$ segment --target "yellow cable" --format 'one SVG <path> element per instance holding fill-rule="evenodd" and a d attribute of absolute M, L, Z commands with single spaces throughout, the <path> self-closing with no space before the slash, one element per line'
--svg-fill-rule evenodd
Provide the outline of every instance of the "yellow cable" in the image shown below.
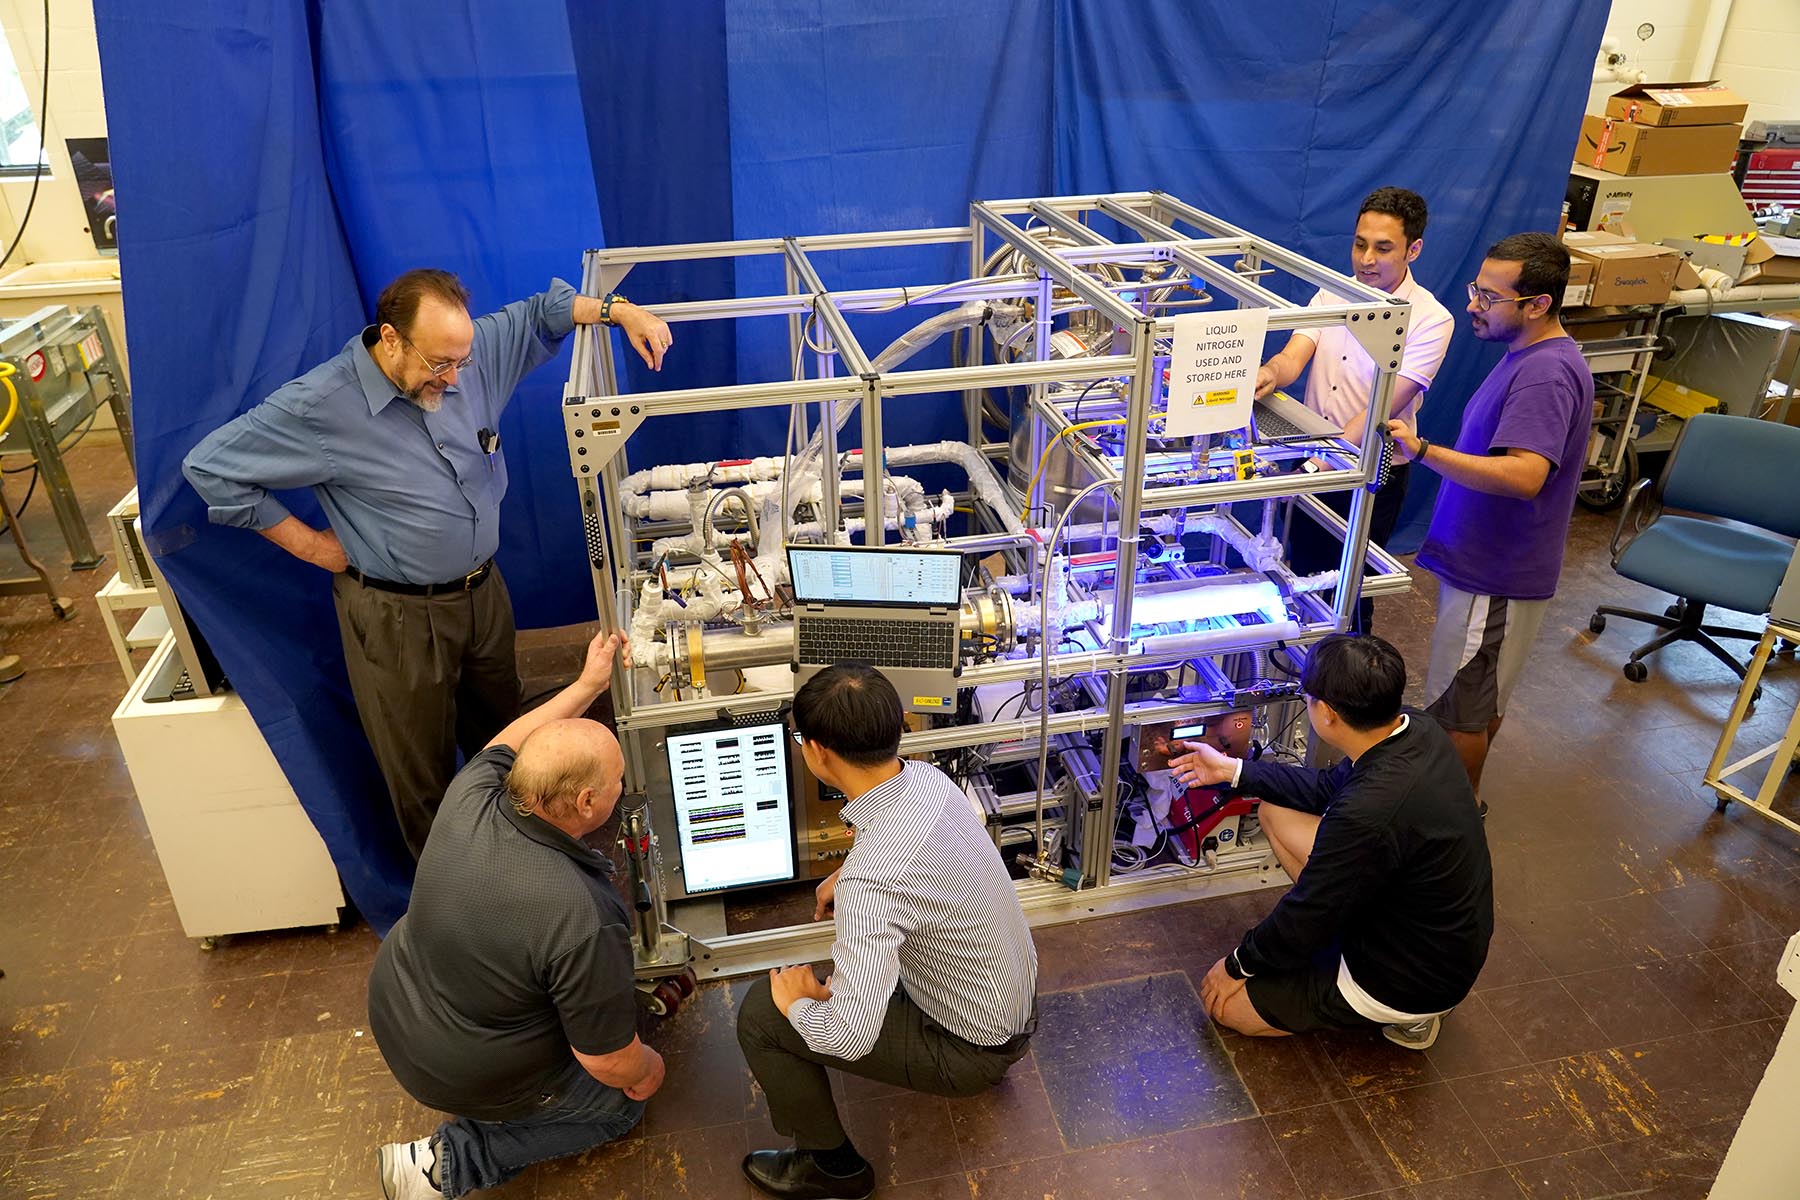
<path fill-rule="evenodd" d="M 19 398 L 15 387 L 10 378 L 16 371 L 15 365 L 9 362 L 0 362 L 0 384 L 3 384 L 9 397 L 8 407 L 5 416 L 0 419 L 0 435 L 4 434 L 17 415 L 20 405 Z"/>
<path fill-rule="evenodd" d="M 1048 462 L 1058 442 L 1067 435 L 1080 431 L 1100 427 L 1125 425 L 1127 420 L 1121 418 L 1095 420 L 1074 424 L 1063 429 L 1051 440 L 1042 456 L 1025 494 L 1028 506 L 1047 467 Z"/>

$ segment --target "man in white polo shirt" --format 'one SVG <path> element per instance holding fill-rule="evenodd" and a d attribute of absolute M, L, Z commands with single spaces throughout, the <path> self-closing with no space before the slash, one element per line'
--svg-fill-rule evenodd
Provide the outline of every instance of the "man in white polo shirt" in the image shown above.
<path fill-rule="evenodd" d="M 1443 360 L 1456 323 L 1452 314 L 1414 278 L 1409 267 L 1421 252 L 1428 214 L 1424 199 L 1410 190 L 1385 186 L 1369 194 L 1359 208 L 1350 261 L 1357 280 L 1411 304 L 1410 326 L 1391 404 L 1391 416 L 1415 426 L 1417 412 Z M 1376 374 L 1374 362 L 1344 327 L 1295 331 L 1285 348 L 1258 369 L 1257 396 L 1291 385 L 1310 364 L 1304 403 L 1360 443 Z M 1291 563 L 1303 574 L 1332 568 L 1339 561 L 1340 545 L 1312 521 L 1296 517 L 1290 548 Z M 1375 494 L 1369 533 L 1370 541 L 1385 546 L 1396 526 L 1407 485 L 1408 465 L 1395 461 L 1385 485 Z M 1373 603 L 1365 598 L 1360 607 L 1358 629 L 1368 633 Z M 1342 301 L 1322 288 L 1309 303 L 1314 306 L 1332 306 Z M 1333 493 L 1322 498 L 1347 515 L 1349 493 Z"/>

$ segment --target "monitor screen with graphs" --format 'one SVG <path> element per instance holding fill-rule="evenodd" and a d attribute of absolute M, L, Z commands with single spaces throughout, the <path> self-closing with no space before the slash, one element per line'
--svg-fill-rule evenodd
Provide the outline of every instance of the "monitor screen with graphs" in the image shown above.
<path fill-rule="evenodd" d="M 672 732 L 666 742 L 685 887 L 690 894 L 792 880 L 797 873 L 787 730 L 782 718 L 772 715 L 767 722 Z"/>

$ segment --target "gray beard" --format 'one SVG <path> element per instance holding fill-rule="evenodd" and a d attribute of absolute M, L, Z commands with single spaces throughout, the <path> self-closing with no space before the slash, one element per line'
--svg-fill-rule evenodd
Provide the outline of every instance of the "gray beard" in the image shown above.
<path fill-rule="evenodd" d="M 415 392 L 403 393 L 406 399 L 415 406 L 427 413 L 434 413 L 442 409 L 444 398 L 444 392 L 425 393 L 422 388 Z"/>

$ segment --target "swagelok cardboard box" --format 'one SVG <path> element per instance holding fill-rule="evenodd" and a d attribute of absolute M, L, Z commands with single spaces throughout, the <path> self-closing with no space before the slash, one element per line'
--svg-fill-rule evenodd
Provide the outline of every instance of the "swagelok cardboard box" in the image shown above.
<path fill-rule="evenodd" d="M 1640 244 L 1618 236 L 1600 232 L 1566 234 L 1564 242 L 1574 261 L 1591 264 L 1593 275 L 1592 291 L 1586 303 L 1594 307 L 1657 304 L 1667 300 L 1685 260 L 1679 253 L 1659 246 Z"/>

